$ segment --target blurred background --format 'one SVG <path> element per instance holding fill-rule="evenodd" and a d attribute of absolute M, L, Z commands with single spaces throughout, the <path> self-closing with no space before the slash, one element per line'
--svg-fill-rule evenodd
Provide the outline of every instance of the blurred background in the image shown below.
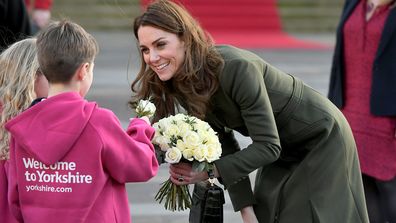
<path fill-rule="evenodd" d="M 332 52 L 334 46 L 335 30 L 341 13 L 343 1 L 339 0 L 184 0 L 185 5 L 210 32 L 217 43 L 231 44 L 251 50 L 273 65 L 288 73 L 295 75 L 323 94 L 327 94 Z M 140 60 L 132 30 L 133 18 L 140 14 L 146 1 L 130 0 L 54 0 L 51 12 L 53 19 L 67 18 L 80 24 L 98 40 L 100 47 L 100 52 L 95 62 L 94 83 L 86 99 L 97 101 L 100 106 L 113 110 L 125 128 L 133 112 L 128 106 L 128 101 L 131 95 L 130 84 L 134 78 L 140 66 Z M 168 178 L 168 165 L 162 165 L 158 175 L 146 183 L 132 183 L 127 185 L 133 223 L 165 222 L 170 223 L 177 223 L 188 222 L 188 211 L 178 212 L 172 212 L 164 210 L 163 206 L 154 201 L 154 197 L 162 182 Z M 239 213 L 234 213 L 226 193 L 225 218 L 226 223 L 242 222 Z M 243 149 L 249 143 L 249 139 L 238 135 L 238 139 Z"/>
<path fill-rule="evenodd" d="M 67 17 L 81 24 L 87 29 L 91 31 L 96 30 L 130 30 L 132 19 L 141 12 L 141 1 L 137 0 L 86 0 L 82 1 L 78 0 L 54 0 L 52 12 L 53 17 L 58 18 L 63 17 Z M 342 8 L 343 0 L 271 0 L 270 2 L 275 2 L 278 11 L 281 18 L 282 26 L 286 32 L 297 33 L 329 33 L 335 30 Z M 239 0 L 238 4 L 243 5 L 253 1 L 247 0 Z M 236 0 L 225 0 L 223 7 Z M 188 0 L 185 2 L 203 2 L 204 0 Z M 259 0 L 259 2 L 267 3 L 267 0 Z"/>

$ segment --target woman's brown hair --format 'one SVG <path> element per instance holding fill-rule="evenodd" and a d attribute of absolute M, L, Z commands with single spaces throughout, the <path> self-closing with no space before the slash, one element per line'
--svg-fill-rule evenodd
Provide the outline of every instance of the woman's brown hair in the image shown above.
<path fill-rule="evenodd" d="M 206 112 L 208 111 L 210 98 L 218 88 L 218 74 L 222 68 L 224 63 L 222 58 L 215 48 L 213 42 L 208 34 L 204 32 L 199 24 L 188 12 L 185 8 L 171 1 L 163 0 L 159 0 L 150 4 L 145 12 L 134 20 L 134 35 L 138 41 L 138 31 L 141 26 L 151 26 L 177 35 L 184 43 L 186 47 L 186 51 L 185 60 L 181 66 L 176 72 L 172 79 L 164 82 L 160 80 L 154 71 L 146 65 L 143 59 L 141 59 L 141 68 L 136 78 L 131 85 L 132 92 L 136 93 L 130 103 L 131 105 L 142 99 L 146 99 L 150 97 L 152 102 L 156 105 L 157 109 L 154 121 L 175 113 L 175 107 L 179 105 L 183 106 L 189 114 L 204 119 Z"/>

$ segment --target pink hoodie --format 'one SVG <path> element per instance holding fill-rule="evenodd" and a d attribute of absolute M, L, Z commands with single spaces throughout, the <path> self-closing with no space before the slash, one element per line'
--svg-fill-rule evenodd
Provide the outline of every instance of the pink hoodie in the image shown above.
<path fill-rule="evenodd" d="M 1 197 L 0 204 L 0 222 L 5 223 L 13 223 L 17 222 L 15 218 L 12 215 L 8 204 L 7 193 L 8 186 L 7 173 L 6 168 L 7 170 L 7 164 L 8 164 L 6 160 L 0 160 L 0 199 Z"/>
<path fill-rule="evenodd" d="M 1 160 L 0 158 L 0 218 L 0 222 L 5 223 L 11 223 L 16 222 L 11 214 L 10 209 L 8 204 L 7 193 L 8 188 L 7 171 L 8 164 L 6 160 Z M 2 111 L 2 104 L 0 101 L 0 115 Z"/>
<path fill-rule="evenodd" d="M 129 207 L 125 187 L 125 182 L 145 182 L 157 174 L 158 166 L 151 140 L 155 130 L 142 120 L 133 118 L 125 134 L 116 116 L 110 111 L 100 108 L 94 103 L 85 101 L 77 93 L 68 92 L 47 99 L 30 108 L 6 124 L 6 128 L 11 132 L 12 138 L 10 147 L 9 174 L 9 185 L 8 194 L 12 213 L 17 219 L 26 223 L 49 222 L 66 223 L 90 222 L 95 223 L 104 222 L 108 223 L 113 222 L 121 223 L 130 221 Z"/>

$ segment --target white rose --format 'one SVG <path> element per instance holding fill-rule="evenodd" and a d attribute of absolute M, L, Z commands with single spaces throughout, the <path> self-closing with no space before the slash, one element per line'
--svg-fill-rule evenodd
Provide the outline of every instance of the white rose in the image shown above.
<path fill-rule="evenodd" d="M 148 100 L 140 100 L 137 105 L 136 110 L 135 110 L 139 117 L 146 116 L 150 117 L 154 115 L 156 110 L 156 109 L 155 105 Z"/>
<path fill-rule="evenodd" d="M 161 150 L 161 151 L 165 152 L 168 151 L 169 147 L 170 148 L 169 144 L 161 143 L 159 144 L 158 144 Z"/>
<path fill-rule="evenodd" d="M 184 122 L 183 122 L 178 125 L 180 132 L 180 136 L 184 138 L 191 130 L 191 129 L 190 125 Z"/>
<path fill-rule="evenodd" d="M 184 158 L 190 161 L 193 161 L 194 159 L 194 150 L 192 149 L 186 149 L 182 151 L 182 154 Z"/>
<path fill-rule="evenodd" d="M 200 162 L 205 161 L 205 160 L 207 153 L 207 146 L 203 144 L 199 146 L 195 149 L 194 149 L 193 153 L 194 159 Z"/>
<path fill-rule="evenodd" d="M 188 148 L 198 147 L 200 145 L 201 141 L 200 137 L 199 136 L 196 132 L 192 131 L 189 132 L 184 136 L 183 141 L 187 144 Z"/>
<path fill-rule="evenodd" d="M 177 148 L 175 147 L 171 147 L 173 148 L 168 149 L 165 154 L 165 160 L 166 162 L 171 164 L 178 163 L 180 160 L 182 156 L 182 155 L 181 151 Z"/>
<path fill-rule="evenodd" d="M 164 118 L 162 119 L 157 122 L 158 124 L 158 128 L 162 130 L 164 130 L 168 127 L 167 126 L 171 124 L 171 120 L 168 118 Z"/>
<path fill-rule="evenodd" d="M 151 125 L 153 126 L 151 127 L 155 128 L 156 131 L 159 131 L 160 126 L 159 128 L 159 122 L 157 122 Z"/>
<path fill-rule="evenodd" d="M 178 122 L 182 122 L 186 117 L 187 116 L 181 113 L 179 113 L 180 114 L 176 114 L 174 117 L 173 115 L 173 120 L 177 121 Z"/>
<path fill-rule="evenodd" d="M 166 126 L 166 128 L 164 132 L 162 133 L 166 136 L 169 137 L 174 136 L 178 136 L 180 132 L 180 131 L 177 125 L 173 124 L 169 124 L 171 125 Z"/>
<path fill-rule="evenodd" d="M 187 149 L 187 146 L 184 141 L 179 139 L 178 141 L 177 139 L 176 146 L 180 151 L 185 151 L 183 150 Z"/>
<path fill-rule="evenodd" d="M 220 144 L 217 135 L 215 135 L 211 134 L 213 135 L 207 135 L 209 136 L 205 139 L 207 143 L 208 144 Z"/>
<path fill-rule="evenodd" d="M 198 134 L 201 140 L 201 142 L 205 143 L 208 142 L 208 141 L 211 136 L 206 133 L 208 132 L 200 131 L 198 129 Z"/>
<path fill-rule="evenodd" d="M 159 129 L 153 126 L 155 129 L 155 133 L 153 138 L 152 141 L 154 144 L 157 144 L 157 139 L 160 137 L 162 137 L 162 135 Z"/>
<path fill-rule="evenodd" d="M 170 141 L 169 138 L 162 136 L 160 136 L 155 138 L 155 142 L 152 143 L 159 145 L 162 151 L 166 151 L 170 148 L 169 143 L 170 145 Z"/>
<path fill-rule="evenodd" d="M 211 163 L 212 162 L 220 158 L 221 152 L 221 148 L 219 151 L 219 149 L 216 145 L 212 144 L 208 144 L 210 145 L 207 145 L 207 149 L 206 158 L 207 162 Z"/>

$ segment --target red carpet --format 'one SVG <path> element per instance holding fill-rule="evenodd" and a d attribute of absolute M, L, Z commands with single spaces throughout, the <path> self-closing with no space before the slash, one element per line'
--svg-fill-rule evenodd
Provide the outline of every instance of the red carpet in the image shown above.
<path fill-rule="evenodd" d="M 260 48 L 283 49 L 329 49 L 327 45 L 313 41 L 301 40 L 291 36 L 282 31 L 281 22 L 276 4 L 276 0 L 174 0 L 183 4 L 200 23 L 211 35 L 217 44 L 230 44 L 238 47 L 247 48 Z M 141 0 L 142 6 L 145 7 L 151 0 Z"/>
<path fill-rule="evenodd" d="M 254 32 L 250 32 L 242 33 L 218 32 L 210 33 L 217 44 L 229 44 L 240 47 L 245 48 L 257 48 L 280 49 L 330 49 L 330 46 L 317 42 L 304 40 L 300 40 L 287 34 L 283 32 Z"/>

